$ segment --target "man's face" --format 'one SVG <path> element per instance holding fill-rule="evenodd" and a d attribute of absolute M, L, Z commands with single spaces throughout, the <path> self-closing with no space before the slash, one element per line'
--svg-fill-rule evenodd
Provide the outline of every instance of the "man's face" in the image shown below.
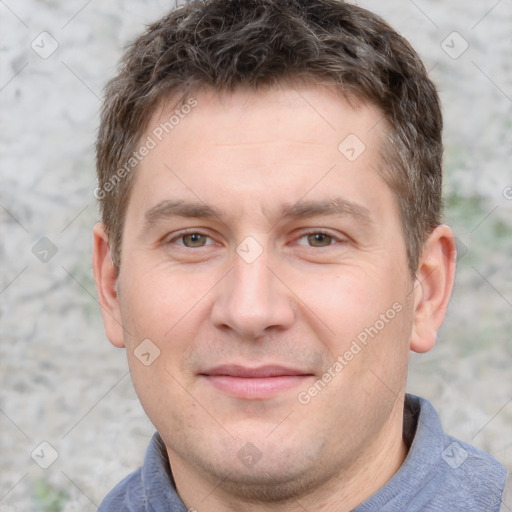
<path fill-rule="evenodd" d="M 146 411 L 165 441 L 173 467 L 193 468 L 208 481 L 220 480 L 239 489 L 257 489 L 260 484 L 293 491 L 295 483 L 304 489 L 345 470 L 361 468 L 388 436 L 399 436 L 413 312 L 412 284 L 396 199 L 378 173 L 384 124 L 377 109 L 360 104 L 352 106 L 328 88 L 303 85 L 257 93 L 240 91 L 222 97 L 204 92 L 196 95 L 197 106 L 159 142 L 152 131 L 171 116 L 172 109 L 154 116 L 147 132 L 157 143 L 137 168 L 126 216 L 119 281 L 121 313 L 126 347 L 135 388 Z"/>

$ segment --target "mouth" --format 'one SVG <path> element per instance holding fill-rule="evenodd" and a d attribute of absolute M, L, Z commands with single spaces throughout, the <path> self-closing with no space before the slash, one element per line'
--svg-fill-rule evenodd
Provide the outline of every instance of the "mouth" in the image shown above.
<path fill-rule="evenodd" d="M 261 400 L 271 398 L 300 385 L 304 385 L 305 380 L 311 378 L 313 374 L 302 370 L 273 365 L 262 366 L 254 368 L 236 365 L 221 365 L 199 373 L 199 377 L 205 380 L 216 389 L 232 397 L 249 400 Z"/>

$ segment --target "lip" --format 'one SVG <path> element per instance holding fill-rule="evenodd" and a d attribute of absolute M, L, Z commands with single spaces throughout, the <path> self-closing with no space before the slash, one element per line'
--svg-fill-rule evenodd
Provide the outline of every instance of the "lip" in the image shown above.
<path fill-rule="evenodd" d="M 269 365 L 252 368 L 238 365 L 221 365 L 202 372 L 198 375 L 207 381 L 216 389 L 226 394 L 240 399 L 259 400 L 271 398 L 299 385 L 303 384 L 305 380 L 313 376 L 311 373 L 297 369 L 289 368 L 277 365 Z"/>

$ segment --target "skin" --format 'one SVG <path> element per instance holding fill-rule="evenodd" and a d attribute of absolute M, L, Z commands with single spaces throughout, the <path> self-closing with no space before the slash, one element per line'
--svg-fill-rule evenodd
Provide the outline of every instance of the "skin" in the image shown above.
<path fill-rule="evenodd" d="M 450 228 L 439 225 L 427 239 L 415 277 L 410 275 L 396 197 L 378 174 L 383 126 L 378 108 L 348 101 L 327 87 L 312 84 L 275 88 L 264 92 L 238 91 L 221 97 L 210 92 L 196 93 L 198 106 L 144 158 L 136 171 L 126 216 L 119 275 L 114 271 L 103 224 L 94 228 L 94 271 L 107 337 L 116 346 L 126 348 L 135 389 L 147 413 L 164 440 L 179 494 L 186 505 L 199 511 L 349 511 L 381 488 L 401 466 L 408 451 L 402 439 L 402 419 L 409 350 L 424 352 L 432 348 L 446 310 L 453 283 L 455 246 Z M 272 363 L 303 372 L 291 386 L 266 396 L 234 396 L 216 387 L 204 372 L 223 363 L 255 368 Z M 299 403 L 298 394 L 308 390 L 349 349 L 357 335 L 377 322 L 396 303 L 402 308 L 307 404 Z M 367 147 L 352 163 L 337 148 L 349 134 L 355 134 Z M 161 354 L 146 367 L 133 352 L 147 338 L 159 349 Z M 169 108 L 156 112 L 143 139 L 170 114 Z M 204 207 L 169 211 L 165 206 L 177 202 Z M 319 208 L 335 201 L 346 206 L 331 212 Z M 216 210 L 212 217 L 199 216 L 207 206 Z M 241 254 L 260 255 L 248 264 Z"/>

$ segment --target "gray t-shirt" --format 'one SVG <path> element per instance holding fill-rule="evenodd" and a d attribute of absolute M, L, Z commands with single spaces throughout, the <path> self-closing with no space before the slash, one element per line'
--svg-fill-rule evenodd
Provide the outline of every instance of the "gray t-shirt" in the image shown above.
<path fill-rule="evenodd" d="M 408 455 L 402 466 L 387 484 L 352 512 L 512 512 L 512 506 L 504 496 L 506 469 L 489 455 L 467 444 L 449 437 L 444 433 L 438 416 L 432 405 L 427 400 L 411 395 L 406 395 L 404 414 L 404 438 L 410 446 Z M 164 444 L 157 432 L 153 437 L 146 451 L 143 466 L 124 479 L 109 493 L 100 506 L 99 512 L 187 512 L 187 508 L 177 495 Z"/>

